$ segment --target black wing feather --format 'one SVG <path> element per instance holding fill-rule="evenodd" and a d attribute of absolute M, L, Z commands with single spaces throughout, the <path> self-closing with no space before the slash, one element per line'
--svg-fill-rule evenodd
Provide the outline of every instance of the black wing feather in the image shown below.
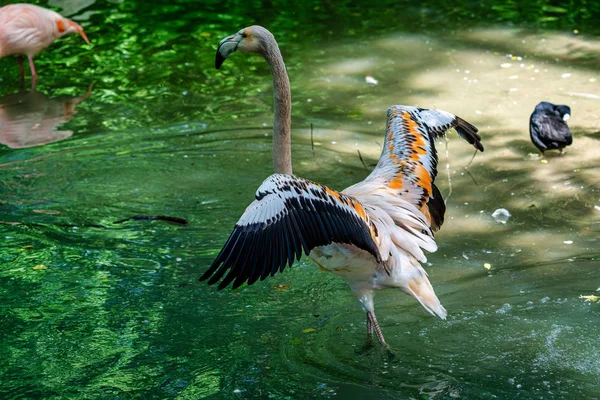
<path fill-rule="evenodd" d="M 459 135 L 465 140 L 472 145 L 478 150 L 482 152 L 484 151 L 483 145 L 481 143 L 481 138 L 478 133 L 478 128 L 468 122 L 457 116 L 453 122 L 453 126 Z"/>
<path fill-rule="evenodd" d="M 259 189 L 260 195 L 253 205 L 259 206 L 261 201 L 283 201 L 284 205 L 277 215 L 262 221 L 244 223 L 244 215 L 235 227 L 223 248 L 210 267 L 199 280 L 207 280 L 210 285 L 221 280 L 217 288 L 222 289 L 233 282 L 233 289 L 245 283 L 250 284 L 282 271 L 300 258 L 303 252 L 308 255 L 315 247 L 328 245 L 334 242 L 339 243 L 352 244 L 371 253 L 377 261 L 381 260 L 378 248 L 373 239 L 367 222 L 349 209 L 348 204 L 357 202 L 342 194 L 337 200 L 326 193 L 324 187 L 317 186 L 323 190 L 322 195 L 306 196 L 294 188 L 295 192 L 288 190 L 285 196 Z M 280 200 L 274 200 L 273 196 L 278 196 Z M 312 182 L 301 180 L 315 186 Z"/>
<path fill-rule="evenodd" d="M 432 184 L 432 194 L 429 198 L 427 204 L 431 218 L 431 227 L 434 232 L 440 229 L 444 221 L 444 217 L 446 209 L 445 203 L 443 198 L 439 190 L 435 184 Z"/>

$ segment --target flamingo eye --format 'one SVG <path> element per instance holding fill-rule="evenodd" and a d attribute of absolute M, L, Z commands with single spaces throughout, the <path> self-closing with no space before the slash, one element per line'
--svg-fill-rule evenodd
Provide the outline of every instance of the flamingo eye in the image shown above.
<path fill-rule="evenodd" d="M 241 34 L 244 39 L 248 37 L 248 34 L 244 32 L 241 33 Z"/>
<path fill-rule="evenodd" d="M 66 28 L 64 22 L 61 20 L 57 20 L 56 23 L 57 28 L 58 32 L 62 33 L 65 32 Z"/>

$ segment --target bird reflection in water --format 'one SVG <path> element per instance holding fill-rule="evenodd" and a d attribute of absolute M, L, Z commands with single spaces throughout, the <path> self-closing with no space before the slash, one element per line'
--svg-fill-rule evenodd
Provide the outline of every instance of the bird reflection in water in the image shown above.
<path fill-rule="evenodd" d="M 90 96 L 93 85 L 90 86 L 86 94 L 77 97 L 61 96 L 52 98 L 45 94 L 34 90 L 26 91 L 22 89 L 18 93 L 10 94 L 0 98 L 0 143 L 14 149 L 39 146 L 65 139 L 72 135 L 73 131 L 56 129 L 58 126 L 70 120 L 76 112 L 76 106 Z"/>

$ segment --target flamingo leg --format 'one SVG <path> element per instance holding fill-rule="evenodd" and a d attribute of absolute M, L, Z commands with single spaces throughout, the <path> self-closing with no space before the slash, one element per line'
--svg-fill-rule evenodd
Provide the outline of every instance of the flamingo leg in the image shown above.
<path fill-rule="evenodd" d="M 29 63 L 32 76 L 32 89 L 36 87 L 35 86 L 37 79 L 37 75 L 32 57 L 30 56 L 28 56 Z"/>
<path fill-rule="evenodd" d="M 367 314 L 367 319 L 371 322 L 367 324 L 368 330 L 370 329 L 372 335 L 372 330 L 374 330 L 379 341 L 383 346 L 388 347 L 374 312 L 372 311 L 368 311 Z"/>

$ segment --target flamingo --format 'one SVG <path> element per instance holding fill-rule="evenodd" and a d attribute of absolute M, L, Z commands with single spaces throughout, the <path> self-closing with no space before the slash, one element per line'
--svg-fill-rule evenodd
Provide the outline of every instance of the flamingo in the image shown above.
<path fill-rule="evenodd" d="M 27 55 L 29 62 L 32 78 L 32 86 L 36 85 L 37 75 L 33 61 L 33 57 L 42 50 L 49 46 L 56 39 L 71 33 L 79 33 L 87 44 L 90 44 L 88 39 L 80 25 L 51 10 L 30 4 L 11 4 L 0 8 L 0 58 L 8 55 L 17 54 L 20 67 L 20 76 L 23 81 L 24 73 L 23 62 L 21 54 Z"/>
<path fill-rule="evenodd" d="M 284 62 L 274 36 L 262 26 L 251 26 L 221 40 L 216 55 L 216 69 L 220 68 L 227 57 L 236 50 L 261 54 L 270 66 L 273 81 L 275 110 L 273 148 L 274 174 L 268 177 L 257 190 L 254 200 L 245 210 L 219 254 L 200 280 L 205 280 L 221 289 L 232 283 L 234 289 L 245 283 L 251 285 L 292 265 L 304 253 L 322 270 L 332 272 L 346 281 L 366 312 L 368 339 L 375 333 L 382 346 L 388 347 L 375 314 L 373 300 L 375 290 L 398 289 L 414 297 L 428 312 L 445 320 L 447 313 L 437 297 L 420 262 L 427 261 L 423 249 L 433 253 L 437 248 L 432 234 L 443 223 L 445 204 L 439 191 L 433 183 L 437 173 L 437 156 L 433 140 L 452 128 L 479 151 L 484 151 L 476 127 L 456 116 L 444 111 L 397 105 L 387 109 L 387 126 L 382 153 L 377 166 L 366 179 L 340 192 L 292 174 L 290 139 L 291 93 Z"/>

